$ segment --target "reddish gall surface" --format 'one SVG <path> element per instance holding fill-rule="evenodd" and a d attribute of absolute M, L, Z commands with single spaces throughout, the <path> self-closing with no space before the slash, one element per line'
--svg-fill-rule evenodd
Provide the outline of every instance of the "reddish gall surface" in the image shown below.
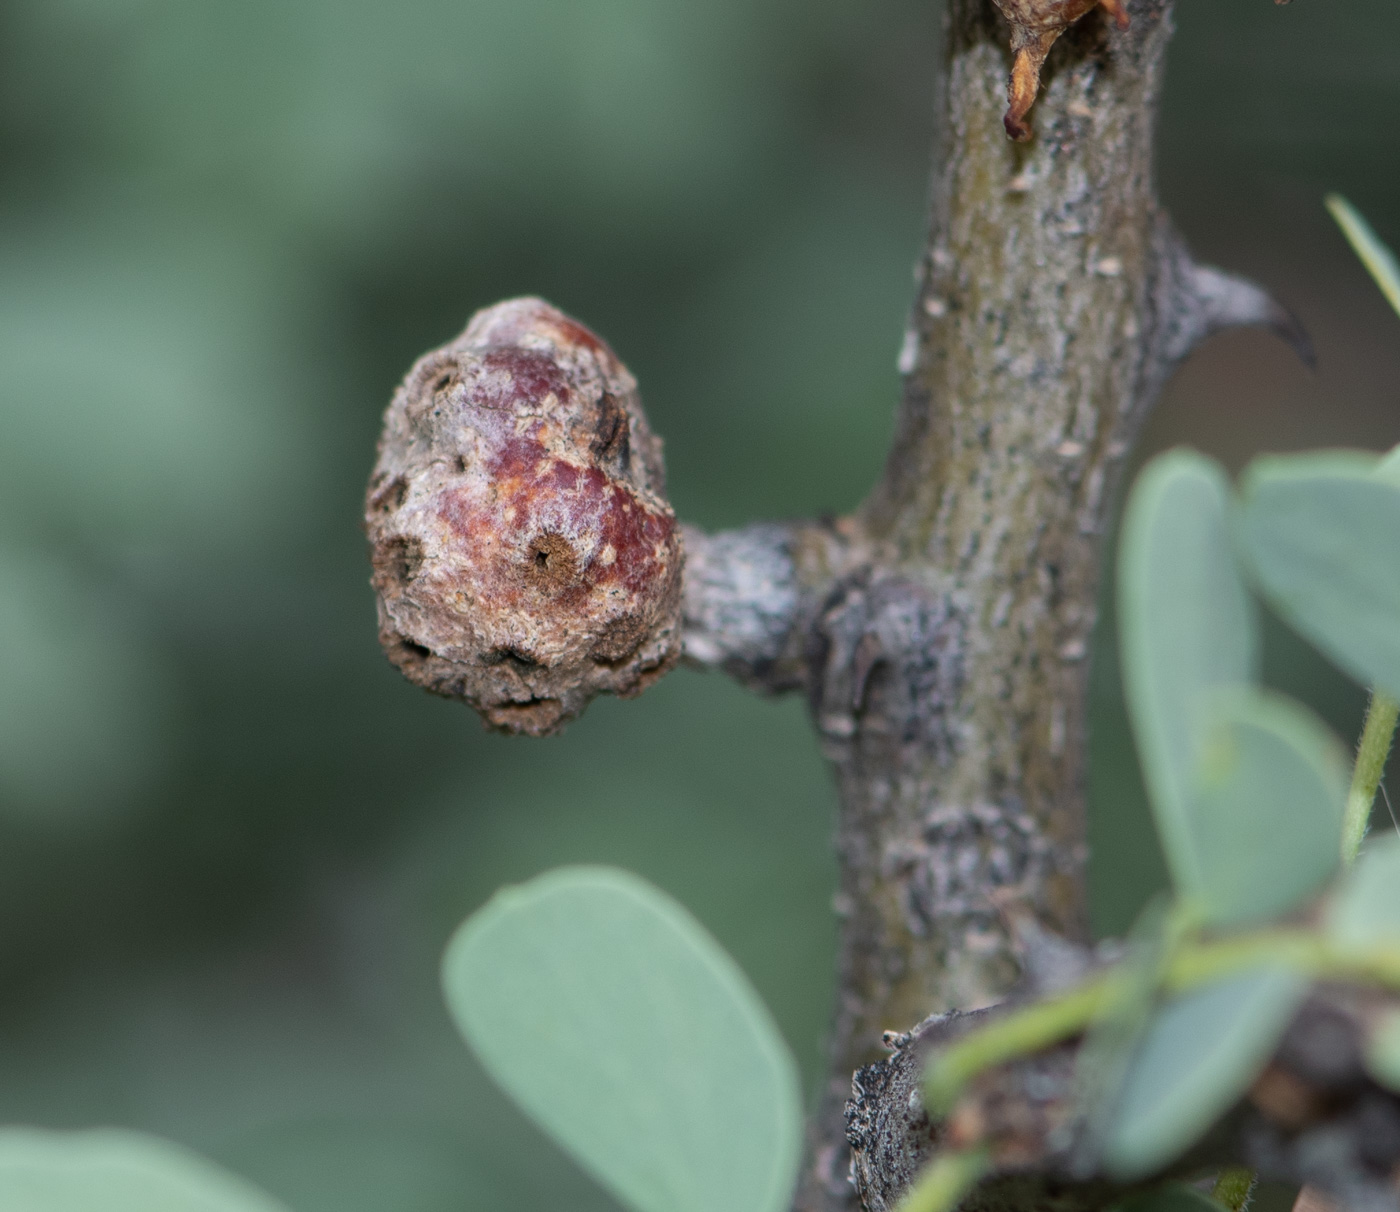
<path fill-rule="evenodd" d="M 598 693 L 636 694 L 672 666 L 680 654 L 679 618 L 682 553 L 675 517 L 665 499 L 660 441 L 650 432 L 632 376 L 602 340 L 539 298 L 506 300 L 475 315 L 460 337 L 416 362 L 389 407 L 365 504 L 382 643 L 391 661 L 411 680 L 433 692 L 469 702 L 493 728 L 539 736 L 556 730 Z"/>

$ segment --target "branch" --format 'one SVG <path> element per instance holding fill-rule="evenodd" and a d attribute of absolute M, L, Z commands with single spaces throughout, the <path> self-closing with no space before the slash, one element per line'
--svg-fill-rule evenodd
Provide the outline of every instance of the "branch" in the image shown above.
<path fill-rule="evenodd" d="M 848 1210 L 843 1111 L 852 1072 L 877 1060 L 882 1032 L 955 1007 L 986 1007 L 1009 995 L 1028 961 L 1017 933 L 1084 938 L 1084 763 L 1089 639 L 1095 620 L 1100 539 L 1129 447 L 1171 370 L 1211 333 L 1236 324 L 1267 324 L 1308 357 L 1298 325 L 1257 286 L 1193 262 L 1154 198 L 1152 132 L 1171 22 L 1171 0 L 1111 4 L 1056 32 L 1025 144 L 1010 143 L 1001 124 L 1012 34 L 989 0 L 946 0 L 946 60 L 939 93 L 943 150 L 934 175 L 929 233 L 908 326 L 903 401 L 885 473 L 852 519 L 763 524 L 712 536 L 678 525 L 664 495 L 664 472 L 630 373 L 595 334 L 538 300 L 511 300 L 477 315 L 461 338 L 420 360 L 391 404 L 366 507 L 384 644 L 392 660 L 421 686 L 471 703 L 493 727 L 539 735 L 558 729 L 597 693 L 635 694 L 685 656 L 764 692 L 804 691 L 839 784 L 840 956 L 829 1082 L 811 1132 L 811 1164 L 797 1202 L 803 1212 Z"/>
<path fill-rule="evenodd" d="M 894 1054 L 859 1072 L 846 1110 L 847 1136 L 853 1150 L 853 1176 L 868 1212 L 891 1212 L 938 1148 L 987 1149 L 994 1168 L 964 1208 L 1005 1208 L 1053 1204 L 1064 1210 L 1106 1208 L 1162 1180 L 1189 1180 L 1243 1163 L 1267 1178 L 1315 1185 L 1351 1209 L 1395 1209 L 1392 1177 L 1400 1160 L 1400 1098 L 1371 1079 L 1361 1059 L 1371 1024 L 1394 1000 L 1338 985 L 1317 985 L 1245 1098 L 1206 1133 L 1191 1153 L 1162 1173 L 1128 1185 L 1101 1174 L 1074 1080 L 1080 1038 L 981 1074 L 944 1121 L 930 1122 L 921 1095 L 925 1063 L 931 1052 L 1008 1008 L 932 1016 L 910 1033 L 886 1041 Z"/>
<path fill-rule="evenodd" d="M 1196 1147 L 1167 1171 L 1127 1185 L 1098 1174 L 1092 1144 L 1076 1094 L 1075 1069 L 1079 1039 L 980 1075 L 947 1119 L 933 1124 L 922 1107 L 921 1084 L 929 1053 L 1003 1010 L 933 1015 L 909 1034 L 888 1039 L 893 1055 L 858 1072 L 846 1114 L 853 1177 L 867 1212 L 891 1212 L 937 1148 L 980 1146 L 990 1151 L 994 1169 L 962 1207 L 966 1210 L 1053 1206 L 1066 1212 L 1095 1210 L 1118 1203 L 1147 1185 L 1170 1179 L 1192 1179 L 1241 1163 L 1266 1177 L 1320 1188 L 1353 1212 L 1393 1212 L 1397 1202 L 1391 1180 L 1400 1161 L 1400 1097 L 1372 1081 L 1361 1061 L 1369 1026 L 1394 1000 L 1348 987 L 1316 985 L 1246 1098 L 1207 1133 Z"/>
<path fill-rule="evenodd" d="M 684 658 L 693 665 L 720 669 L 752 689 L 769 694 L 810 688 L 809 638 L 824 601 L 836 581 L 867 558 L 845 523 L 763 523 L 710 536 L 692 527 L 682 527 L 686 555 L 683 598 Z"/>

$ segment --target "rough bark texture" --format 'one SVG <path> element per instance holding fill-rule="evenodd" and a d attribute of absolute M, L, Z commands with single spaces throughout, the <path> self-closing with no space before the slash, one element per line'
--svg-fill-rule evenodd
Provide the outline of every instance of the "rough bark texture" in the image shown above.
<path fill-rule="evenodd" d="M 1113 33 L 1097 13 L 1062 39 L 1036 113 L 1038 141 L 1023 150 L 1007 142 L 1001 120 L 1007 68 L 1006 33 L 983 0 L 950 0 L 941 131 L 946 155 L 935 176 L 931 233 L 910 328 L 913 362 L 887 473 L 861 512 L 862 529 L 885 553 L 880 599 L 865 605 L 878 635 L 880 615 L 902 614 L 918 620 L 907 644 L 889 654 L 847 737 L 823 728 L 843 793 L 839 837 L 844 918 L 831 1091 L 820 1131 L 834 1136 L 847 1074 L 872 1060 L 882 1028 L 911 1025 L 933 1010 L 982 1007 L 1004 996 L 1017 978 L 1018 960 L 991 896 L 1006 889 L 1056 933 L 1079 938 L 1083 930 L 1085 660 L 1096 592 L 1097 542 L 1110 486 L 1148 402 L 1145 388 L 1160 381 L 1162 323 L 1153 289 L 1160 272 L 1161 223 L 1152 194 L 1151 130 L 1169 20 L 1165 4 L 1136 4 L 1129 33 Z M 853 1194 L 842 1168 L 812 1175 L 801 1206 L 812 1209 L 849 1206 Z M 863 603 L 858 588 L 838 599 L 825 624 L 830 632 Z"/>
<path fill-rule="evenodd" d="M 948 0 L 939 125 L 943 152 L 934 172 L 930 229 L 903 353 L 904 397 L 886 473 L 856 517 L 834 525 L 763 526 L 724 536 L 687 535 L 686 655 L 766 690 L 805 689 L 840 786 L 840 968 L 828 1090 L 813 1127 L 812 1160 L 797 1201 L 803 1212 L 834 1212 L 854 1205 L 841 1118 L 852 1072 L 876 1059 L 883 1030 L 905 1028 L 935 1010 L 982 1008 L 1004 997 L 1017 979 L 1021 960 L 1008 923 L 1021 916 L 1066 939 L 1083 938 L 1086 664 L 1098 576 L 1099 540 L 1117 476 L 1147 410 L 1176 363 L 1210 333 L 1235 324 L 1269 324 L 1307 353 L 1287 314 L 1254 285 L 1193 263 L 1153 196 L 1152 133 L 1171 21 L 1170 0 L 1133 0 L 1126 32 L 1096 10 L 1059 40 L 1047 64 L 1032 144 L 1011 144 L 1003 130 L 1010 36 L 989 0 Z"/>
<path fill-rule="evenodd" d="M 969 1128 L 992 1150 L 997 1177 L 963 1203 L 963 1212 L 1010 1207 L 1094 1208 L 1123 1201 L 1132 1191 L 1095 1178 L 1075 1086 L 1076 1040 L 977 1077 L 947 1122 L 931 1123 L 918 1096 L 929 1052 L 1000 1010 L 933 1015 L 909 1033 L 885 1041 L 892 1055 L 858 1072 L 846 1116 L 855 1179 L 867 1212 L 893 1212 L 901 1196 L 935 1149 Z M 1241 1103 L 1163 1177 L 1191 1178 L 1225 1166 L 1245 1164 L 1267 1179 L 1318 1184 L 1358 1212 L 1389 1212 L 1397 1205 L 1393 1177 L 1400 1160 L 1400 1097 L 1374 1082 L 1362 1061 L 1366 1040 L 1381 1014 L 1394 1011 L 1394 997 L 1353 987 L 1319 985 L 1299 1012 L 1272 1059 Z"/>
<path fill-rule="evenodd" d="M 1096 596 L 1098 543 L 1112 483 L 1155 390 L 1169 371 L 1177 312 L 1190 307 L 1159 290 L 1172 242 L 1152 195 L 1151 133 L 1169 25 L 1168 5 L 1152 0 L 1133 5 L 1131 30 L 1119 33 L 1096 12 L 1058 42 L 1036 112 L 1037 141 L 1023 149 L 1007 142 L 1001 120 L 1007 65 L 1006 32 L 984 0 L 950 0 L 942 125 L 945 154 L 934 181 L 932 224 L 910 328 L 913 353 L 892 458 L 860 518 L 905 606 L 916 599 L 929 628 L 888 665 L 885 693 L 870 695 L 849 739 L 828 736 L 844 797 L 839 843 L 847 904 L 833 1061 L 837 1074 L 870 1062 L 882 1028 L 915 1023 L 932 1010 L 982 1007 L 1003 998 L 1018 977 L 1017 953 L 993 898 L 1010 896 L 1053 932 L 1075 939 L 1085 932 L 1083 893 L 1086 658 Z M 843 1176 L 808 1196 L 807 1207 L 842 1207 L 850 1191 Z M 912 673 L 934 670 L 932 694 L 909 684 Z M 834 1131 L 838 1092 L 833 1087 L 828 1115 Z"/>

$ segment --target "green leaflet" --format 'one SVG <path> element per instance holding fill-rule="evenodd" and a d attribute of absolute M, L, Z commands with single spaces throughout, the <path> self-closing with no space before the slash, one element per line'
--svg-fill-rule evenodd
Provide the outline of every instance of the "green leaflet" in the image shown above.
<path fill-rule="evenodd" d="M 1127 953 L 1119 968 L 1125 978 L 1118 990 L 1103 1000 L 1085 1034 L 1075 1062 L 1075 1099 L 1084 1116 L 1089 1151 L 1099 1153 L 1112 1130 L 1116 1110 L 1114 1101 L 1141 1041 L 1150 1026 L 1164 977 L 1182 936 L 1193 925 L 1178 903 L 1162 897 L 1149 902 L 1129 932 Z"/>
<path fill-rule="evenodd" d="M 779 1212 L 787 1206 L 799 1164 L 802 1126 L 800 1089 L 793 1061 L 765 1008 L 733 960 L 680 905 L 638 877 L 611 868 L 565 867 L 499 893 L 460 927 L 444 955 L 443 978 L 449 1008 L 460 1030 L 497 1083 L 598 1181 L 634 1212 Z"/>
<path fill-rule="evenodd" d="M 286 1212 L 284 1206 L 188 1150 L 164 1140 L 134 1132 L 110 1129 L 75 1132 L 58 1132 L 29 1128 L 0 1129 L 0 1212 Z"/>
<path fill-rule="evenodd" d="M 1178 894 L 1211 925 L 1234 925 L 1284 912 L 1320 887 L 1337 865 L 1348 767 L 1342 748 L 1316 718 L 1296 703 L 1252 689 L 1257 647 L 1253 610 L 1234 555 L 1229 489 L 1220 467 L 1192 452 L 1176 451 L 1151 462 L 1135 487 L 1125 512 L 1119 584 L 1125 691 L 1159 833 Z"/>
<path fill-rule="evenodd" d="M 1333 896 L 1327 910 L 1326 929 L 1333 942 L 1341 948 L 1358 950 L 1387 944 L 1400 948 L 1400 838 L 1390 835 L 1368 844 Z"/>
<path fill-rule="evenodd" d="M 1186 1150 L 1243 1094 L 1271 1054 L 1305 994 L 1308 983 L 1300 974 L 1268 967 L 1228 978 L 1176 998 L 1159 1012 L 1130 1064 L 1118 1102 L 1113 1128 L 1104 1151 L 1105 1169 L 1124 1182 L 1151 1174 Z"/>
<path fill-rule="evenodd" d="M 1342 818 L 1348 787 L 1347 759 L 1341 745 L 1307 708 L 1282 696 L 1250 690 L 1223 692 L 1207 709 L 1203 745 L 1186 811 L 1202 882 L 1197 896 L 1208 920 L 1220 926 L 1261 920 L 1284 912 L 1321 888 L 1339 865 Z"/>
<path fill-rule="evenodd" d="M 1259 586 L 1280 615 L 1362 684 L 1376 684 L 1393 697 L 1400 697 L 1400 483 L 1375 456 L 1355 451 L 1255 459 L 1243 476 L 1240 539 Z"/>
<path fill-rule="evenodd" d="M 1125 695 L 1158 830 L 1178 894 L 1191 899 L 1203 898 L 1207 876 L 1193 819 L 1192 785 L 1203 745 L 1202 710 L 1218 690 L 1252 683 L 1257 659 L 1257 641 L 1253 607 L 1238 572 L 1229 534 L 1229 487 L 1220 466 L 1192 452 L 1178 449 L 1154 460 L 1139 477 L 1128 502 L 1123 522 L 1119 567 L 1119 613 Z"/>

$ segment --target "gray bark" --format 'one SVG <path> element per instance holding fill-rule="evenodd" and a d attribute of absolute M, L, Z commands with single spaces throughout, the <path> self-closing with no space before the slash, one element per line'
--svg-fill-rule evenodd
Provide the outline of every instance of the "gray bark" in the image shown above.
<path fill-rule="evenodd" d="M 1191 1178 L 1228 1166 L 1245 1164 L 1266 1178 L 1318 1185 L 1358 1212 L 1389 1212 L 1397 1205 L 1392 1176 L 1400 1159 L 1400 1098 L 1371 1079 L 1362 1059 L 1368 1019 L 1394 999 L 1356 989 L 1322 985 L 1304 1004 L 1273 1058 L 1248 1095 L 1161 1178 Z M 1092 1152 L 1076 1092 L 1075 1041 L 984 1074 L 960 1105 L 959 1116 L 973 1116 L 1002 1159 L 999 1175 L 964 1202 L 963 1212 L 1025 1207 L 1096 1208 L 1120 1202 L 1133 1192 L 1095 1177 Z M 930 1017 L 909 1033 L 886 1040 L 892 1055 L 858 1072 L 846 1117 L 857 1185 L 867 1212 L 894 1212 L 899 1198 L 949 1130 L 926 1116 L 919 1094 L 928 1052 L 999 1011 L 953 1012 Z"/>
<path fill-rule="evenodd" d="M 852 1208 L 843 1115 L 853 1072 L 877 1059 L 883 1031 L 917 1024 L 933 1011 L 981 1009 L 1006 997 L 1022 970 L 1012 925 L 1018 918 L 1071 941 L 1084 939 L 1084 781 L 1087 660 L 1098 583 L 1099 541 L 1124 459 L 1151 403 L 1176 364 L 1209 334 L 1239 323 L 1269 325 L 1310 357 L 1292 319 L 1255 285 L 1194 263 L 1153 195 L 1153 128 L 1171 22 L 1171 0 L 1133 0 L 1126 32 L 1092 12 L 1059 41 L 1049 59 L 1030 144 L 1010 143 L 1002 127 L 1009 59 L 1007 30 L 988 0 L 948 0 L 930 223 L 904 348 L 904 397 L 885 473 L 855 517 L 832 524 L 767 524 L 716 536 L 686 532 L 685 653 L 692 662 L 724 669 L 757 690 L 804 690 L 840 788 L 839 990 L 832 1032 L 830 1082 L 813 1125 L 811 1162 L 796 1205 L 807 1212 Z"/>

